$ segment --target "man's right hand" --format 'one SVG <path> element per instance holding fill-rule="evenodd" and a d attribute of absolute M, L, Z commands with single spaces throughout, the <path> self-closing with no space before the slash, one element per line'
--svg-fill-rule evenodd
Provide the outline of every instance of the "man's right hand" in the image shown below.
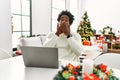
<path fill-rule="evenodd" d="M 58 36 L 62 33 L 59 22 L 57 25 L 57 29 L 56 34 Z"/>

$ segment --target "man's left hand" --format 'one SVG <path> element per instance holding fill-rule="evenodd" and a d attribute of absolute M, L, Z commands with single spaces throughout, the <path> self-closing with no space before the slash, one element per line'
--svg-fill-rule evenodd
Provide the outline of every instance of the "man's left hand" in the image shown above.
<path fill-rule="evenodd" d="M 62 31 L 66 36 L 70 35 L 70 27 L 69 23 L 65 22 L 61 22 L 61 26 L 60 26 Z"/>

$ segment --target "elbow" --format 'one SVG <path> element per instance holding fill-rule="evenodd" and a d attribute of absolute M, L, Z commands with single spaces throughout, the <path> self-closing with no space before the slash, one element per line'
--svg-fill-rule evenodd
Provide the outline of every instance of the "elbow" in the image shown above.
<path fill-rule="evenodd" d="M 82 54 L 83 50 L 84 49 L 77 49 L 75 52 L 76 55 L 79 56 Z"/>
<path fill-rule="evenodd" d="M 72 48 L 71 48 L 77 56 L 80 56 L 81 55 L 83 51 L 83 48 L 80 44 L 79 46 Z"/>

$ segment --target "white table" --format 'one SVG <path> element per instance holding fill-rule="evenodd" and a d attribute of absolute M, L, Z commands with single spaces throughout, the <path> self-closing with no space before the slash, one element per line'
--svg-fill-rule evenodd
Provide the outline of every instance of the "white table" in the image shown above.
<path fill-rule="evenodd" d="M 18 56 L 18 57 L 11 58 L 3 60 L 0 60 L 0 80 L 53 80 L 53 78 L 57 73 L 59 69 L 42 68 L 35 68 L 25 67 L 23 61 L 22 56 Z M 120 70 L 115 69 L 115 75 L 119 76 L 120 78 Z M 65 63 L 66 65 L 68 61 L 61 61 L 61 64 L 65 65 Z M 75 63 L 74 61 L 74 65 L 76 65 L 79 63 Z"/>
<path fill-rule="evenodd" d="M 18 56 L 16 57 L 10 58 L 8 59 L 0 60 L 0 80 L 53 80 L 53 78 L 57 73 L 59 69 L 44 68 L 37 68 L 29 67 L 25 67 L 24 64 L 22 56 Z M 67 64 L 67 61 L 63 63 L 61 62 L 63 65 Z"/>

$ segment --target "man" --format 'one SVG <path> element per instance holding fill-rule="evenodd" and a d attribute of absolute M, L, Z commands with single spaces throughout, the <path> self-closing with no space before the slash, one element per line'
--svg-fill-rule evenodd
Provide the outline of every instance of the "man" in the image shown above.
<path fill-rule="evenodd" d="M 54 47 L 58 48 L 59 57 L 60 59 L 64 59 L 74 61 L 79 61 L 79 57 L 82 52 L 83 48 L 82 49 L 81 36 L 79 34 L 71 32 L 70 27 L 71 24 L 73 23 L 74 17 L 69 11 L 63 11 L 58 15 L 57 22 L 58 20 L 57 26 L 57 30 L 56 32 L 52 32 L 47 35 L 47 38 L 44 44 L 43 45 L 43 46 L 48 47 Z"/>

